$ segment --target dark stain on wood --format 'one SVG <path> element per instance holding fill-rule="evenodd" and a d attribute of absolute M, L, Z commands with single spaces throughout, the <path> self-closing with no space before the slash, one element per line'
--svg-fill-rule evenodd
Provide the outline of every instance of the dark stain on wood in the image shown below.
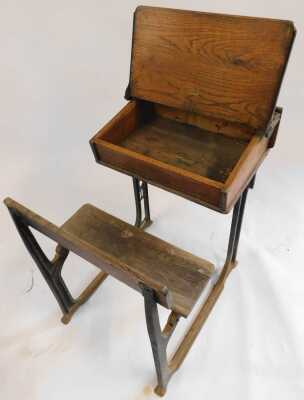
<path fill-rule="evenodd" d="M 193 126 L 179 123 L 165 118 L 157 117 L 148 123 L 144 124 L 134 131 L 122 141 L 121 146 L 136 152 L 183 169 L 209 178 L 221 182 L 225 182 L 231 171 L 239 159 L 244 149 L 248 143 L 239 139 L 228 138 L 222 135 L 216 135 Z"/>
<path fill-rule="evenodd" d="M 212 264 L 172 245 L 98 209 L 88 203 L 81 208 L 60 228 L 60 232 L 67 233 L 81 241 L 85 245 L 86 243 L 93 252 L 95 248 L 103 253 L 105 260 L 110 260 L 114 267 L 120 267 L 130 279 L 119 278 L 125 282 L 131 280 L 146 282 L 155 282 L 159 288 L 165 288 L 169 291 L 172 302 L 172 309 L 185 316 L 189 314 L 213 272 L 214 268 Z"/>

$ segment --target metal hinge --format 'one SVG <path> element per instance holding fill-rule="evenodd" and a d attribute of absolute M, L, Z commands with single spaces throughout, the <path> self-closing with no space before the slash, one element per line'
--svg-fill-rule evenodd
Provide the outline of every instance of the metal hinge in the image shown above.
<path fill-rule="evenodd" d="M 124 96 L 127 101 L 128 99 L 128 101 L 132 99 L 131 94 L 131 92 L 130 83 L 129 83 L 125 91 L 125 96 Z"/>
<path fill-rule="evenodd" d="M 281 113 L 276 109 L 273 114 L 271 119 L 268 125 L 266 130 L 265 135 L 266 138 L 270 138 L 279 122 L 280 122 L 281 117 Z"/>

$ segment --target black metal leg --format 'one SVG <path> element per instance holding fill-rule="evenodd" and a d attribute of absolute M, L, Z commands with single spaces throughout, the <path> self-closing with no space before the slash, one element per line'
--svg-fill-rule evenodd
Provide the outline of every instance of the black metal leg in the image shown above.
<path fill-rule="evenodd" d="M 236 259 L 241 230 L 247 197 L 248 191 L 249 188 L 253 189 L 255 182 L 255 176 L 254 176 L 247 187 L 243 192 L 238 201 L 234 207 L 232 220 L 230 232 L 229 241 L 226 260 L 226 264 L 231 262 L 234 264 L 236 263 Z"/>
<path fill-rule="evenodd" d="M 17 229 L 26 247 L 36 264 L 57 301 L 58 304 L 63 314 L 61 321 L 66 324 L 70 321 L 71 317 L 78 308 L 82 304 L 91 296 L 107 276 L 104 272 L 100 272 L 97 276 L 85 290 L 81 294 L 77 299 L 73 298 L 64 281 L 61 274 L 63 265 L 70 251 L 57 244 L 55 256 L 51 261 L 47 258 L 27 224 L 22 219 L 22 218 L 10 210 L 10 213 L 13 219 Z"/>
<path fill-rule="evenodd" d="M 152 289 L 145 287 L 143 289 L 143 293 L 145 305 L 145 311 L 147 327 L 151 344 L 156 371 L 158 383 L 157 389 L 156 390 L 158 395 L 164 395 L 166 390 L 167 384 L 171 375 L 169 370 L 167 358 L 166 349 L 167 344 L 165 339 L 162 334 L 159 319 L 158 313 L 157 304 L 154 298 L 154 293 Z"/>
<path fill-rule="evenodd" d="M 160 325 L 158 310 L 154 292 L 151 288 L 142 285 L 142 293 L 144 298 L 146 322 L 152 349 L 158 384 L 155 389 L 155 393 L 162 397 L 166 392 L 167 385 L 172 375 L 175 371 L 174 369 L 170 367 L 167 357 L 167 345 L 181 317 L 172 311 L 162 332 Z"/>
<path fill-rule="evenodd" d="M 150 216 L 149 198 L 148 193 L 148 186 L 145 181 L 141 181 L 137 178 L 133 176 L 133 184 L 135 201 L 136 209 L 136 215 L 135 226 L 144 229 L 151 225 L 152 223 Z M 142 218 L 142 201 L 144 206 L 144 218 Z"/>
<path fill-rule="evenodd" d="M 52 262 L 45 255 L 28 226 L 22 223 L 21 219 L 15 216 L 13 216 L 17 229 L 25 245 L 39 269 L 44 278 L 55 297 L 63 313 L 64 314 L 68 313 L 70 309 L 74 304 L 74 300 L 66 286 L 61 276 L 62 267 L 65 260 L 68 255 L 68 251 L 58 246 L 56 249 L 56 254 Z"/>
<path fill-rule="evenodd" d="M 241 197 L 241 201 L 239 214 L 237 228 L 235 233 L 235 237 L 233 249 L 232 258 L 231 260 L 234 264 L 236 261 L 236 259 L 239 241 L 242 224 L 244 213 L 246 202 L 248 191 L 246 188 Z"/>

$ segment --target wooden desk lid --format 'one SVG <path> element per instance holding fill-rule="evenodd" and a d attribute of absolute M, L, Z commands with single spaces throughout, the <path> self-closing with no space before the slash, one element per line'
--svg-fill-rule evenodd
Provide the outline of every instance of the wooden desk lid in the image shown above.
<path fill-rule="evenodd" d="M 141 99 L 200 114 L 213 119 L 242 126 L 254 134 L 258 132 L 265 132 L 272 115 L 295 34 L 294 24 L 289 21 L 205 13 L 141 6 L 136 9 L 134 17 L 133 41 L 129 93 L 130 97 Z"/>

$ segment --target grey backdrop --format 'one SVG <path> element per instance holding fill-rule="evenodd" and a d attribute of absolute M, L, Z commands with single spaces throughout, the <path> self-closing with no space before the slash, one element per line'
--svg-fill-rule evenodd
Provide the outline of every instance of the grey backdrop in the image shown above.
<path fill-rule="evenodd" d="M 9 195 L 59 224 L 84 202 L 90 202 L 130 222 L 135 219 L 131 179 L 97 165 L 88 144 L 90 137 L 122 107 L 124 91 L 128 81 L 131 42 L 132 12 L 138 3 L 134 1 L 57 0 L 45 1 L 0 0 L 0 121 L 1 143 L 0 153 L 1 198 Z M 239 251 L 239 267 L 231 276 L 223 294 L 185 363 L 170 383 L 167 399 L 255 399 L 299 400 L 304 398 L 304 320 L 303 316 L 304 282 L 303 254 L 304 236 L 303 103 L 304 97 L 303 4 L 300 0 L 278 1 L 144 1 L 148 5 L 160 5 L 178 8 L 268 17 L 293 19 L 298 29 L 298 34 L 278 104 L 284 107 L 284 115 L 276 147 L 265 162 L 258 175 L 255 189 L 249 196 Z M 67 399 L 153 399 L 154 369 L 144 320 L 143 303 L 141 296 L 109 278 L 102 288 L 77 314 L 69 326 L 60 325 L 57 305 L 18 237 L 4 205 L 0 207 L 0 399 L 62 400 Z M 154 223 L 149 231 L 220 266 L 224 259 L 230 216 L 222 216 L 155 188 L 151 188 L 151 210 Z M 75 256 L 68 261 L 64 275 L 76 294 L 97 271 Z M 49 255 L 54 249 L 54 244 L 45 240 L 43 244 Z M 186 326 L 183 321 L 178 333 Z"/>

